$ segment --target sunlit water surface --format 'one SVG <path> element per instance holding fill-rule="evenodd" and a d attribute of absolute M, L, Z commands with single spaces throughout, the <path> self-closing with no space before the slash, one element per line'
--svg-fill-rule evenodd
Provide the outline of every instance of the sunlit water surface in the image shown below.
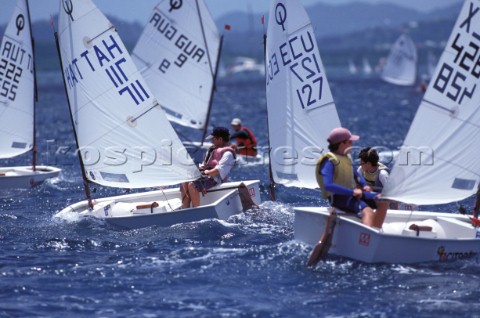
<path fill-rule="evenodd" d="M 85 199 L 78 160 L 72 150 L 74 142 L 62 83 L 53 74 L 40 74 L 40 100 L 38 104 L 38 137 L 41 162 L 63 168 L 61 176 L 30 191 L 11 191 L 0 194 L 0 316 L 5 317 L 94 317 L 388 317 L 480 317 L 479 263 L 475 260 L 436 264 L 403 265 L 365 264 L 345 259 L 331 257 L 313 269 L 304 266 L 311 248 L 293 239 L 293 206 L 324 205 L 317 191 L 277 186 L 277 202 L 268 201 L 268 166 L 237 167 L 231 180 L 261 179 L 263 203 L 260 207 L 235 216 L 227 221 L 211 220 L 177 225 L 167 228 L 153 227 L 136 230 L 125 230 L 73 217 L 62 220 L 53 219 L 53 215 L 67 205 Z M 401 145 L 422 96 L 415 88 L 396 87 L 382 82 L 374 77 L 356 78 L 332 74 L 330 82 L 342 124 L 362 137 L 357 146 L 378 145 L 394 150 Z M 260 79 L 247 81 L 221 80 L 213 105 L 212 124 L 228 126 L 232 117 L 240 117 L 257 135 L 261 145 L 266 146 L 266 105 L 264 82 Z M 122 190 L 98 187 L 94 197 L 121 194 Z M 28 155 L 2 161 L 2 165 L 29 164 Z M 197 141 L 201 133 L 182 129 L 182 136 Z M 435 207 L 442 211 L 456 212 L 458 204 Z M 471 209 L 472 199 L 462 204 Z"/>

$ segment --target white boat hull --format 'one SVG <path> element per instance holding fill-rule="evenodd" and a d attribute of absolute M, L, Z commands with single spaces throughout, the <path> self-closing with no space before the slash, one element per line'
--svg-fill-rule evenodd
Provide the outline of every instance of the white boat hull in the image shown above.
<path fill-rule="evenodd" d="M 415 80 L 406 80 L 398 79 L 386 76 L 382 76 L 382 79 L 387 82 L 391 84 L 402 86 L 411 86 L 415 84 Z"/>
<path fill-rule="evenodd" d="M 11 189 L 26 189 L 31 188 L 42 183 L 47 179 L 57 177 L 61 170 L 57 168 L 49 166 L 37 166 L 35 171 L 32 170 L 32 166 L 20 166 L 18 167 L 6 167 L 0 168 L 0 190 Z"/>
<path fill-rule="evenodd" d="M 79 213 L 82 217 L 91 217 L 102 220 L 113 225 L 126 228 L 141 228 L 155 225 L 167 227 L 176 224 L 215 218 L 224 220 L 247 209 L 242 203 L 238 188 L 242 182 L 227 182 L 218 187 L 212 188 L 205 196 L 201 196 L 201 206 L 196 208 L 181 209 L 181 196 L 179 188 L 160 190 L 103 198 L 94 200 L 94 209 L 89 209 L 87 200 L 73 204 L 58 212 L 55 216 L 61 218 L 66 214 L 73 212 Z M 244 189 L 253 203 L 257 205 L 261 203 L 258 180 L 243 181 L 246 189 Z M 157 207 L 151 207 L 153 202 L 158 203 Z"/>
<path fill-rule="evenodd" d="M 331 247 L 328 253 L 368 263 L 412 263 L 453 260 L 477 257 L 480 252 L 480 239 L 476 229 L 472 226 L 468 216 L 456 214 L 417 211 L 413 212 L 402 210 L 389 210 L 381 231 L 361 224 L 361 220 L 355 216 L 339 211 Z M 315 245 L 323 233 L 329 212 L 327 207 L 302 207 L 294 209 L 295 215 L 294 230 L 296 239 L 308 244 Z M 417 231 L 409 229 L 412 224 L 430 226 L 432 231 Z"/>

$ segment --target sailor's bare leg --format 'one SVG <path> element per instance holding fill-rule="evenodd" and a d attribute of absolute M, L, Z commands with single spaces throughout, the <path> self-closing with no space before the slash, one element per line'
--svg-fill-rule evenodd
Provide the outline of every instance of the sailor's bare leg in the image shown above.
<path fill-rule="evenodd" d="M 374 223 L 375 215 L 372 208 L 368 207 L 365 207 L 362 211 L 362 223 L 368 226 L 374 226 Z"/>
<path fill-rule="evenodd" d="M 375 204 L 377 204 L 377 208 L 375 212 L 375 215 L 374 222 L 373 226 L 381 229 L 384 222 L 389 205 L 389 202 L 387 201 L 379 201 Z"/>
<path fill-rule="evenodd" d="M 192 207 L 198 207 L 200 204 L 200 194 L 193 184 L 194 183 L 189 183 L 188 187 L 188 191 L 190 196 L 191 204 L 192 202 Z"/>
<path fill-rule="evenodd" d="M 183 183 L 182 182 L 181 188 L 182 206 L 184 208 L 190 208 L 191 201 L 190 196 L 188 189 L 189 187 L 189 183 L 187 182 Z"/>

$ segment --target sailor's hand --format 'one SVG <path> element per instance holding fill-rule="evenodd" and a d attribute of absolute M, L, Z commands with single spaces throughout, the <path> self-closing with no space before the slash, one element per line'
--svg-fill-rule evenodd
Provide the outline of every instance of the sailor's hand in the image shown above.
<path fill-rule="evenodd" d="M 356 188 L 353 191 L 353 196 L 357 198 L 358 199 L 360 199 L 362 197 L 363 193 L 362 189 Z"/>
<path fill-rule="evenodd" d="M 371 192 L 372 190 L 372 188 L 371 187 L 367 185 L 368 186 L 364 186 L 363 189 L 365 191 Z"/>

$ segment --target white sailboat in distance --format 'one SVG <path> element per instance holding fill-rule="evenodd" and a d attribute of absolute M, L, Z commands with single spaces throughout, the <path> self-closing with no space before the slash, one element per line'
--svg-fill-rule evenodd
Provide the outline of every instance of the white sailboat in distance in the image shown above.
<path fill-rule="evenodd" d="M 157 101 L 131 59 L 115 28 L 90 0 L 67 0 L 60 3 L 59 28 L 56 36 L 69 105 L 72 123 L 74 129 L 86 192 L 87 200 L 72 204 L 55 215 L 60 218 L 67 213 L 77 213 L 81 216 L 98 218 L 112 224 L 127 228 L 137 228 L 154 225 L 167 226 L 177 223 L 189 222 L 209 218 L 219 218 L 224 219 L 243 210 L 245 199 L 259 203 L 259 184 L 258 180 L 241 182 L 226 182 L 201 197 L 201 207 L 181 209 L 181 196 L 179 187 L 96 199 L 91 199 L 88 183 L 120 188 L 143 188 L 173 185 L 196 179 L 200 176 L 200 172 L 188 154 Z"/>
<path fill-rule="evenodd" d="M 417 50 L 415 44 L 407 34 L 402 34 L 394 44 L 384 66 L 380 77 L 385 81 L 392 84 L 404 86 L 410 86 L 415 84 L 417 73 Z"/>
<path fill-rule="evenodd" d="M 28 1 L 24 0 L 18 0 L 11 18 L 5 30 L 0 49 L 0 82 L 1 86 L 0 95 L 0 159 L 12 158 L 30 151 L 32 152 L 32 166 L 0 167 L 0 189 L 25 189 L 37 185 L 50 178 L 57 177 L 61 170 L 50 166 L 37 165 L 36 125 L 35 118 L 36 85 L 34 52 Z"/>

